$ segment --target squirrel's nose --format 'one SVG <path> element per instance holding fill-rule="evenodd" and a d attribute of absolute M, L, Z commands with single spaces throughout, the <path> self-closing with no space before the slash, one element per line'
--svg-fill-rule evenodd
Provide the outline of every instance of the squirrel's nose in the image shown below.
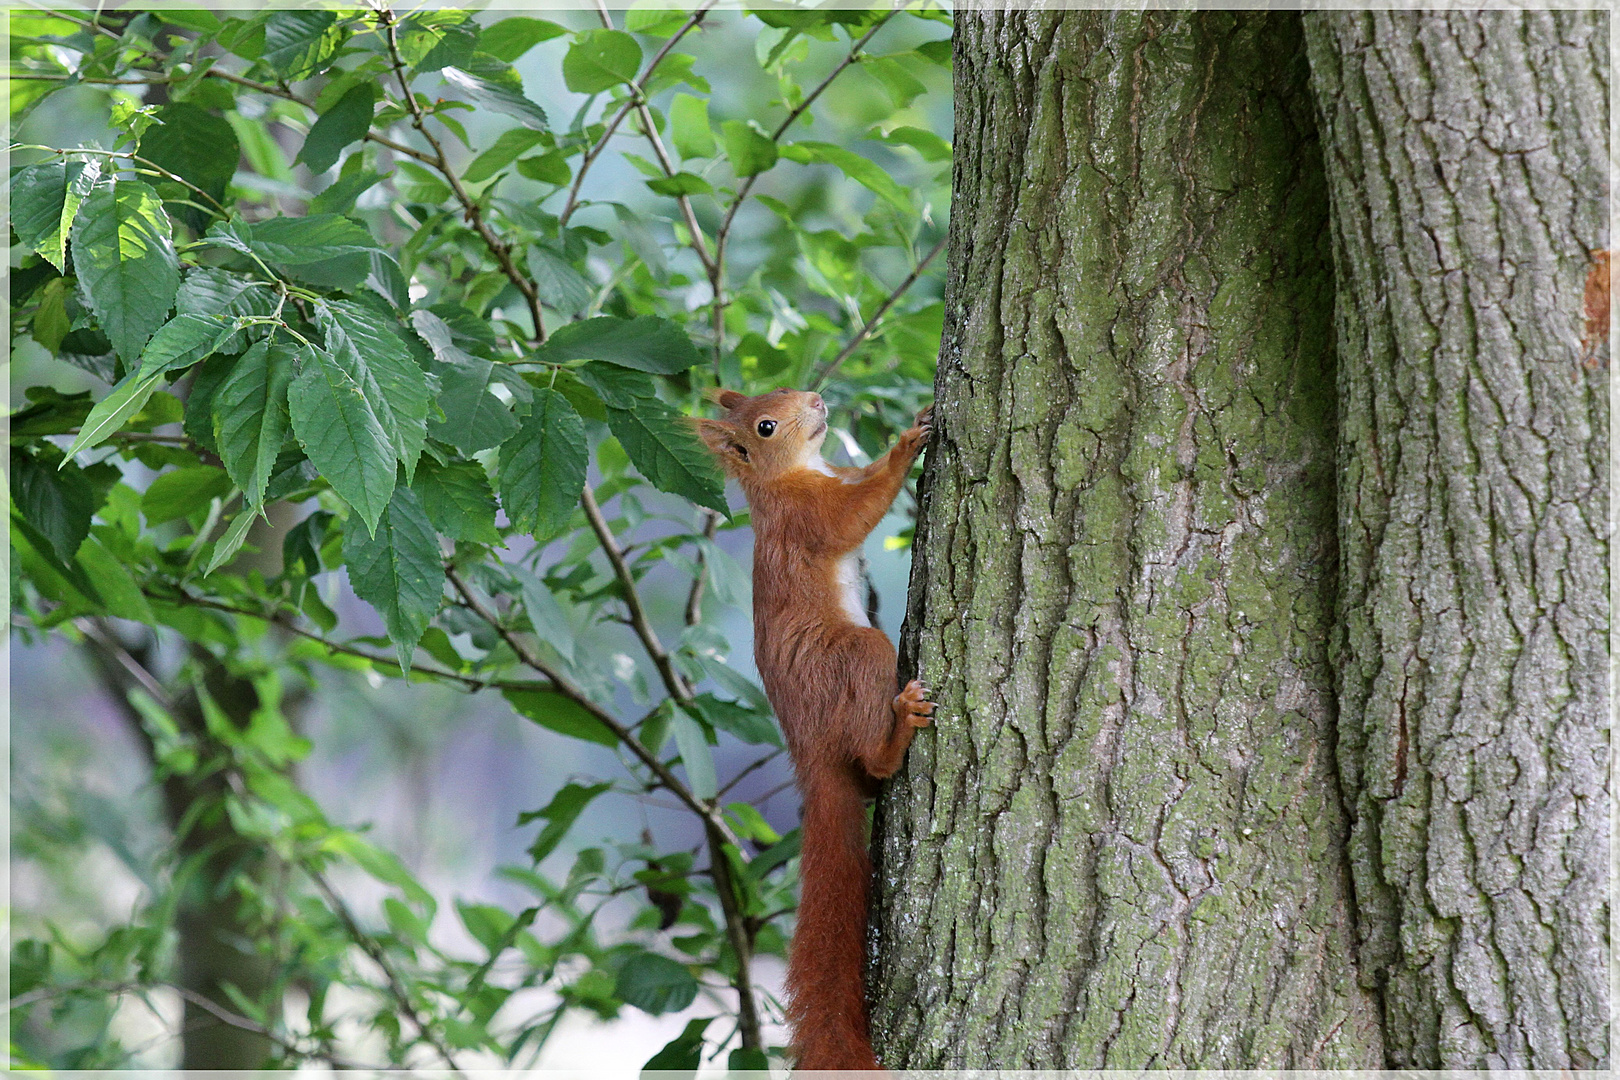
<path fill-rule="evenodd" d="M 812 393 L 810 396 L 810 403 L 813 408 L 822 409 L 824 410 L 826 407 L 824 402 L 820 395 Z"/>

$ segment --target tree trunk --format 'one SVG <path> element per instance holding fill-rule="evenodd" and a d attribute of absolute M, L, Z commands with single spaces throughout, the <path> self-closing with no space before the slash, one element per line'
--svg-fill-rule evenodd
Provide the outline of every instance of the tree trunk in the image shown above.
<path fill-rule="evenodd" d="M 1354 910 L 1335 757 L 1334 680 L 1327 653 L 1335 599 L 1334 399 L 1328 211 L 1299 15 L 1290 12 L 960 12 L 956 26 L 956 170 L 946 328 L 936 388 L 940 426 L 926 467 L 904 661 L 937 690 L 940 714 L 878 806 L 873 1033 L 890 1067 L 1365 1068 L 1383 1064 L 1376 998 L 1356 977 Z"/>
<path fill-rule="evenodd" d="M 1353 822 L 1351 851 L 1360 921 L 1362 978 L 1382 991 L 1389 1065 L 1422 1068 L 1595 1068 L 1608 1066 L 1608 478 L 1608 13 L 1499 12 L 1311 14 L 1305 17 L 1332 197 L 1338 295 L 1341 623 L 1339 636 L 1340 770 Z"/>

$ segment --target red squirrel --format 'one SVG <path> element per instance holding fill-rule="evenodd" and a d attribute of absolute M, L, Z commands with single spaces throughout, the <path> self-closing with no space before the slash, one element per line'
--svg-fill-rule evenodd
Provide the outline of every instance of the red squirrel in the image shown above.
<path fill-rule="evenodd" d="M 784 389 L 754 397 L 725 389 L 710 395 L 727 415 L 698 421 L 699 436 L 746 493 L 755 534 L 753 567 L 756 664 L 787 741 L 803 803 L 800 906 L 787 972 L 788 1013 L 799 1070 L 880 1069 L 869 1039 L 863 967 L 871 868 L 867 852 L 864 800 L 898 769 L 917 728 L 927 725 L 934 709 L 920 680 L 898 688 L 895 648 L 882 631 L 870 625 L 860 595 L 859 547 L 890 507 L 931 431 L 931 406 L 884 457 L 864 468 L 831 467 L 819 453 L 827 432 L 827 407 L 818 394 Z"/>

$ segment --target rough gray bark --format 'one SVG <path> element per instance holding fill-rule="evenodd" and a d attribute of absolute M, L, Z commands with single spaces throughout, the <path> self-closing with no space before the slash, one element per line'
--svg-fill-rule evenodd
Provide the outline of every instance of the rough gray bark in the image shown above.
<path fill-rule="evenodd" d="M 1334 765 L 1333 678 L 1327 654 L 1335 588 L 1331 297 L 1326 196 L 1297 13 L 960 12 L 956 26 L 956 170 L 946 328 L 936 389 L 938 432 L 927 466 L 904 649 L 942 707 L 878 807 L 879 890 L 872 989 L 875 1042 L 890 1067 L 1368 1067 L 1383 1064 L 1375 996 L 1356 979 L 1345 820 Z"/>
<path fill-rule="evenodd" d="M 1334 13 L 1305 16 L 1332 195 L 1338 296 L 1341 596 L 1340 767 L 1353 820 L 1353 866 L 1360 911 L 1362 978 L 1381 990 L 1390 1065 L 1426 1068 L 1591 1068 L 1608 1066 L 1608 722 L 1607 273 L 1608 223 L 1608 13 L 1601 12 Z"/>

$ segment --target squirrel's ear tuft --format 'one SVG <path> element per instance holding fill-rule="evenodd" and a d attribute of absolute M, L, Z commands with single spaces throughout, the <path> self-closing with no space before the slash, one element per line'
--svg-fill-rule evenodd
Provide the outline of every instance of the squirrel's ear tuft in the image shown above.
<path fill-rule="evenodd" d="M 729 411 L 747 400 L 747 396 L 737 391 L 725 388 L 715 387 L 705 391 L 704 396 L 713 403 Z"/>
<path fill-rule="evenodd" d="M 737 429 L 723 421 L 704 418 L 697 421 L 697 435 L 727 472 L 737 476 L 751 467 L 749 451 L 737 437 Z"/>

